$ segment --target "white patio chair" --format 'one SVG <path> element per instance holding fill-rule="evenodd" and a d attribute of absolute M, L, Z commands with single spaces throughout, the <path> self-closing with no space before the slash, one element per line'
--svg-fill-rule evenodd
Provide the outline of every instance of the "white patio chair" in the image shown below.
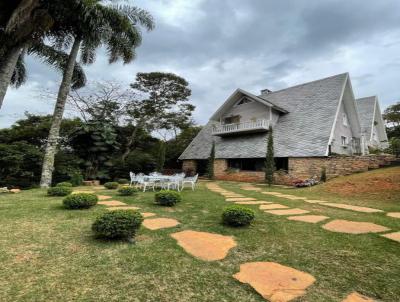
<path fill-rule="evenodd" d="M 194 191 L 196 183 L 198 179 L 198 174 L 194 175 L 196 176 L 191 177 L 187 177 L 183 178 L 182 183 L 182 187 L 181 189 L 182 191 L 185 185 L 186 184 L 190 184 L 192 188 L 193 192 Z"/>
<path fill-rule="evenodd" d="M 131 185 L 136 183 L 136 177 L 135 173 L 131 172 L 129 173 L 130 177 L 130 186 L 133 186 Z"/>

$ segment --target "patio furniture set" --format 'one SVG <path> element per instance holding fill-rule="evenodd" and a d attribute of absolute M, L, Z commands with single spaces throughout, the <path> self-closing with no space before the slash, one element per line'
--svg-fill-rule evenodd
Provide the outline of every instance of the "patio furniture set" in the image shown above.
<path fill-rule="evenodd" d="M 172 190 L 182 191 L 185 185 L 190 185 L 193 191 L 195 189 L 196 183 L 198 179 L 198 173 L 194 176 L 190 177 L 185 177 L 185 173 L 180 173 L 172 175 L 164 175 L 160 173 L 156 172 L 151 173 L 148 175 L 141 173 L 136 174 L 130 171 L 130 186 L 135 186 L 141 189 L 145 192 L 147 188 L 152 188 L 153 192 L 157 188 L 168 190 L 174 189 Z"/>

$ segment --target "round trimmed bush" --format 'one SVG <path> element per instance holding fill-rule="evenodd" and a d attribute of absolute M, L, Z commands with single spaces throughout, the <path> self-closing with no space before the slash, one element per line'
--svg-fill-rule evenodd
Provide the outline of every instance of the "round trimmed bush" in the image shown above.
<path fill-rule="evenodd" d="M 161 190 L 161 191 L 155 194 L 155 203 L 156 203 L 163 206 L 174 206 L 178 201 L 179 203 L 182 199 L 181 193 L 173 191 Z"/>
<path fill-rule="evenodd" d="M 47 195 L 52 196 L 65 196 L 71 194 L 73 190 L 72 189 L 71 187 L 59 186 L 55 187 L 48 188 L 47 193 Z"/>
<path fill-rule="evenodd" d="M 249 225 L 254 219 L 255 218 L 255 214 L 253 210 L 239 205 L 233 205 L 224 209 L 222 216 L 222 219 L 224 224 L 236 227 Z"/>
<path fill-rule="evenodd" d="M 135 194 L 138 190 L 136 188 L 127 186 L 121 186 L 118 190 L 119 195 L 124 196 L 131 196 Z"/>
<path fill-rule="evenodd" d="M 104 182 L 104 187 L 107 189 L 117 189 L 119 185 L 117 182 L 106 182 L 105 184 Z"/>
<path fill-rule="evenodd" d="M 142 215 L 139 212 L 130 210 L 117 210 L 108 212 L 101 215 L 96 219 L 92 226 L 92 229 L 96 237 L 111 239 L 130 239 L 135 236 L 137 230 L 139 229 L 143 219 Z"/>
<path fill-rule="evenodd" d="M 129 184 L 129 180 L 124 178 L 119 178 L 121 179 L 117 179 L 117 182 L 122 185 Z"/>
<path fill-rule="evenodd" d="M 79 193 L 77 194 L 73 194 L 66 197 L 63 201 L 64 207 L 68 209 L 86 209 L 91 207 L 97 204 L 98 200 L 98 198 L 95 194 L 87 193 Z"/>
<path fill-rule="evenodd" d="M 61 182 L 57 184 L 56 187 L 71 187 L 73 186 L 72 183 L 68 182 Z"/>

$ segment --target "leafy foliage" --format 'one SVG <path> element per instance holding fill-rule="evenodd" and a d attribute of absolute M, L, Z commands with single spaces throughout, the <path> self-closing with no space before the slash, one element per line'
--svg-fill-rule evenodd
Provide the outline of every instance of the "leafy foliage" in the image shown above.
<path fill-rule="evenodd" d="M 116 182 L 118 182 L 118 183 L 123 185 L 128 184 L 129 184 L 129 180 L 125 178 L 119 178 L 121 179 L 117 179 Z"/>
<path fill-rule="evenodd" d="M 52 196 L 64 196 L 68 195 L 72 193 L 72 188 L 67 186 L 55 186 L 57 187 L 52 187 L 48 188 L 47 193 L 47 195 Z"/>
<path fill-rule="evenodd" d="M 139 191 L 136 188 L 127 186 L 121 186 L 118 190 L 119 195 L 124 196 L 131 196 L 137 193 Z"/>
<path fill-rule="evenodd" d="M 73 194 L 68 196 L 63 200 L 63 204 L 65 208 L 70 209 L 86 209 L 91 207 L 97 204 L 98 200 L 98 198 L 95 194 L 85 193 L 76 193 L 78 194 Z"/>
<path fill-rule="evenodd" d="M 73 186 L 72 183 L 68 182 L 61 182 L 56 185 L 58 187 L 71 187 Z"/>
<path fill-rule="evenodd" d="M 254 219 L 255 218 L 255 214 L 253 210 L 249 209 L 249 208 L 238 205 L 233 205 L 224 209 L 222 216 L 222 219 L 224 224 L 236 227 L 246 226 L 250 224 Z"/>
<path fill-rule="evenodd" d="M 105 184 L 104 182 L 104 187 L 108 189 L 117 189 L 119 185 L 118 182 L 106 182 Z"/>
<path fill-rule="evenodd" d="M 180 193 L 175 191 L 160 190 L 162 191 L 156 193 L 155 196 L 155 203 L 156 203 L 163 206 L 173 206 L 177 203 L 182 201 L 182 197 Z"/>
<path fill-rule="evenodd" d="M 127 210 L 117 210 L 109 212 L 103 214 L 96 219 L 92 226 L 92 229 L 96 237 L 111 239 L 130 239 L 135 236 L 136 232 L 140 227 L 143 221 L 143 217 L 139 212 Z"/>
<path fill-rule="evenodd" d="M 161 141 L 160 140 L 158 147 L 157 158 L 156 167 L 156 171 L 160 172 L 160 173 L 162 172 L 164 167 L 165 161 L 166 146 L 165 142 Z"/>

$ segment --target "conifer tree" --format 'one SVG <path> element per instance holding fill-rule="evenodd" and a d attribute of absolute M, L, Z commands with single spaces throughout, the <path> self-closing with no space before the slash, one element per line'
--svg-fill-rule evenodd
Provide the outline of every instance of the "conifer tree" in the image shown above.
<path fill-rule="evenodd" d="M 269 128 L 269 132 L 267 144 L 267 149 L 265 165 L 265 179 L 268 185 L 271 186 L 273 182 L 273 176 L 275 169 L 274 155 L 273 138 L 273 131 L 271 125 Z"/>

